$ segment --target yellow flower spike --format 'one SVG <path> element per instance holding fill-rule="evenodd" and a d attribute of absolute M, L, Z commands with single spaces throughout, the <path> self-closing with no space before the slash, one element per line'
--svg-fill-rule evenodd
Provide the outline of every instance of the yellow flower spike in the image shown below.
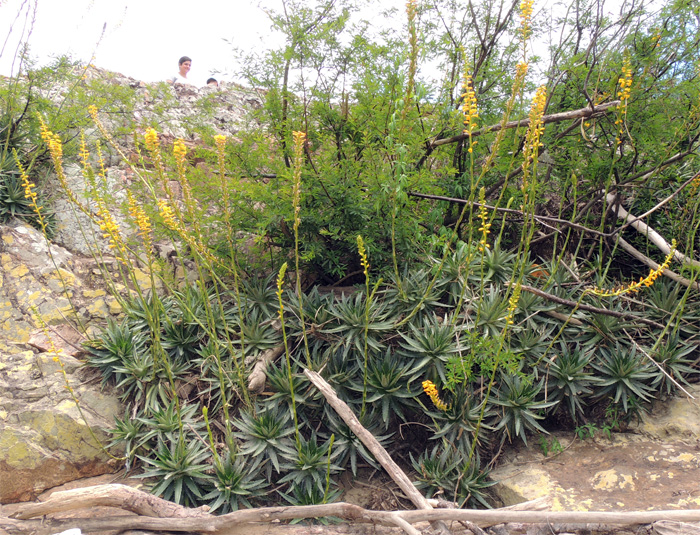
<path fill-rule="evenodd" d="M 165 171 L 162 159 L 158 134 L 155 129 L 148 127 L 144 135 L 145 145 L 150 154 L 158 173 L 159 178 L 165 182 Z"/>
<path fill-rule="evenodd" d="M 223 150 L 226 144 L 227 139 L 226 135 L 219 134 L 214 136 L 214 140 L 218 150 Z"/>
<path fill-rule="evenodd" d="M 422 382 L 422 386 L 424 391 L 428 396 L 431 400 L 434 405 L 438 410 L 445 411 L 449 409 L 449 406 L 440 399 L 439 394 L 437 388 L 433 382 L 428 380 Z"/>
<path fill-rule="evenodd" d="M 29 200 L 35 213 L 36 213 L 43 231 L 45 232 L 45 223 L 41 209 L 42 208 L 38 204 L 38 194 L 34 190 L 36 186 L 29 178 L 24 167 L 21 162 L 15 149 L 13 148 L 12 150 L 15 161 L 19 171 L 20 171 L 20 176 L 24 190 L 25 199 Z"/>
<path fill-rule="evenodd" d="M 513 317 L 518 304 L 521 293 L 521 285 L 522 284 L 518 283 L 515 288 L 512 295 L 509 300 L 508 311 L 506 317 L 506 324 L 511 326 L 514 322 Z"/>
<path fill-rule="evenodd" d="M 150 260 L 153 249 L 153 242 L 152 225 L 150 219 L 141 206 L 138 205 L 131 191 L 127 191 L 128 209 L 131 216 L 138 228 L 138 234 L 142 239 L 144 243 L 144 247 Z"/>
<path fill-rule="evenodd" d="M 476 94 L 473 85 L 473 81 L 471 75 L 465 73 L 463 84 L 463 91 L 462 96 L 463 100 L 462 107 L 464 118 L 464 133 L 467 134 L 473 132 L 477 126 L 476 120 L 479 116 L 477 105 Z"/>
<path fill-rule="evenodd" d="M 672 260 L 675 255 L 677 246 L 675 238 L 671 245 L 671 249 L 664 261 L 657 269 L 651 269 L 648 275 L 637 282 L 634 282 L 620 288 L 609 290 L 605 290 L 597 288 L 590 288 L 585 291 L 603 297 L 619 296 L 624 294 L 637 292 L 643 286 L 648 287 L 652 286 L 655 280 L 669 267 Z"/>
<path fill-rule="evenodd" d="M 90 217 L 93 213 L 77 198 L 68 185 L 67 178 L 63 169 L 62 154 L 62 143 L 59 136 L 51 132 L 41 116 L 37 115 L 40 125 L 40 134 L 42 139 L 49 148 L 49 153 L 51 157 L 56 175 L 62 188 L 71 202 L 81 210 L 82 212 Z"/>
<path fill-rule="evenodd" d="M 166 226 L 171 230 L 178 231 L 178 226 L 173 210 L 169 205 L 165 199 L 159 199 L 157 203 L 159 212 L 164 221 Z"/>
<path fill-rule="evenodd" d="M 621 139 L 624 133 L 624 125 L 627 115 L 628 104 L 631 94 L 631 88 L 633 80 L 631 64 L 629 54 L 626 54 L 623 62 L 622 73 L 618 80 L 618 86 L 617 97 L 621 100 L 621 104 L 617 108 L 617 119 L 615 123 L 618 127 L 616 142 L 618 146 L 622 143 Z"/>
<path fill-rule="evenodd" d="M 522 40 L 525 41 L 529 36 L 531 32 L 531 19 L 533 11 L 534 0 L 522 0 L 520 7 L 520 16 L 521 22 L 520 31 Z"/>
<path fill-rule="evenodd" d="M 282 298 L 284 280 L 286 271 L 288 266 L 286 262 L 281 266 L 279 271 L 276 283 L 277 289 L 276 293 L 278 297 L 278 300 L 280 305 L 279 314 L 281 318 L 283 317 L 284 309 Z"/>
<path fill-rule="evenodd" d="M 539 148 L 543 146 L 541 142 L 541 137 L 544 132 L 544 126 L 543 119 L 547 98 L 546 86 L 539 86 L 533 100 L 529 116 L 530 123 L 527 131 L 523 150 L 524 160 L 522 165 L 523 173 L 523 180 L 522 187 L 523 193 L 527 196 L 529 186 L 530 166 L 537 157 Z"/>
<path fill-rule="evenodd" d="M 147 149 L 152 152 L 160 149 L 158 135 L 154 128 L 148 128 L 146 131 L 144 136 Z"/>
<path fill-rule="evenodd" d="M 225 174 L 225 149 L 227 140 L 227 136 L 219 134 L 214 136 L 214 139 L 217 150 L 218 163 L 219 169 L 219 173 L 222 180 L 224 180 Z M 224 190 L 227 193 L 226 187 Z"/>
<path fill-rule="evenodd" d="M 189 206 L 189 201 L 191 201 L 191 192 L 187 178 L 185 169 L 187 149 L 184 141 L 180 139 L 176 139 L 173 144 L 173 152 L 176 162 L 177 174 L 183 189 L 183 194 Z"/>
<path fill-rule="evenodd" d="M 491 223 L 489 221 L 489 216 L 488 211 L 485 205 L 486 202 L 485 197 L 485 188 L 482 186 L 479 191 L 479 211 L 478 216 L 481 221 L 481 225 L 478 230 L 482 233 L 479 248 L 479 252 L 484 252 L 484 250 L 489 248 L 489 244 L 487 242 L 488 236 L 490 232 Z"/>
<path fill-rule="evenodd" d="M 89 165 L 89 156 L 90 156 L 89 152 L 85 138 L 84 131 L 81 131 L 80 138 L 79 156 L 83 166 L 86 169 Z"/>
<path fill-rule="evenodd" d="M 362 265 L 365 277 L 369 277 L 369 271 L 370 265 L 368 259 L 368 257 L 362 236 L 358 234 L 357 238 L 358 250 L 361 260 L 361 265 Z"/>
<path fill-rule="evenodd" d="M 177 162 L 184 165 L 185 159 L 187 153 L 187 149 L 183 140 L 179 139 L 176 139 L 173 145 L 173 153 L 175 157 Z"/>

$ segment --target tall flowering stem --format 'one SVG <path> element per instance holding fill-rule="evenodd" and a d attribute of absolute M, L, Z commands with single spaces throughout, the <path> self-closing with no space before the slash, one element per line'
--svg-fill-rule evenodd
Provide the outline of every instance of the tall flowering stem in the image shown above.
<path fill-rule="evenodd" d="M 62 143 L 60 137 L 49 129 L 41 116 L 39 116 L 40 128 L 40 134 L 42 139 L 48 146 L 55 172 L 61 186 L 70 201 L 84 213 L 90 215 L 91 211 L 78 199 L 68 185 L 67 178 L 63 166 L 63 157 Z"/>
<path fill-rule="evenodd" d="M 511 326 L 514 322 L 514 315 L 520 298 L 521 292 L 521 284 L 522 283 L 518 282 L 514 289 L 513 293 L 509 299 L 509 303 L 506 316 L 506 324 Z"/>
<path fill-rule="evenodd" d="M 406 96 L 405 111 L 410 107 L 414 91 L 415 83 L 415 77 L 417 70 L 418 48 L 418 41 L 416 23 L 416 18 L 417 4 L 416 0 L 408 0 L 406 3 L 406 10 L 408 22 L 408 26 L 410 53 L 410 58 Z"/>
<path fill-rule="evenodd" d="M 367 253 L 362 236 L 358 234 L 357 239 L 358 252 L 365 277 L 365 292 L 366 296 L 365 305 L 364 346 L 363 350 L 364 354 L 363 387 L 363 393 L 361 411 L 361 416 L 364 415 L 366 407 L 367 380 L 368 370 L 368 338 L 369 314 L 371 299 L 369 285 L 369 270 L 370 266 Z"/>
<path fill-rule="evenodd" d="M 487 208 L 486 209 L 485 188 L 482 186 L 479 191 L 479 212 L 478 216 L 481 221 L 481 225 L 478 230 L 481 232 L 481 238 L 479 244 L 479 251 L 482 253 L 490 247 L 487 240 L 490 232 L 491 224 Z"/>
<path fill-rule="evenodd" d="M 519 30 L 520 36 L 523 43 L 527 42 L 532 32 L 532 27 L 531 23 L 533 10 L 534 0 L 522 0 L 520 7 L 520 14 L 521 24 Z"/>
<path fill-rule="evenodd" d="M 279 307 L 278 312 L 281 324 L 285 354 L 292 407 L 293 417 L 295 428 L 295 435 L 297 450 L 301 452 L 301 446 L 297 413 L 290 353 L 286 331 L 284 317 L 283 287 L 285 274 L 288 266 L 286 262 L 280 267 L 276 283 L 277 289 L 276 294 L 278 298 Z"/>
<path fill-rule="evenodd" d="M 136 201 L 131 191 L 127 191 L 127 201 L 129 214 L 136 225 L 138 229 L 138 236 L 142 239 L 148 260 L 149 267 L 153 262 L 153 248 L 154 244 L 153 239 L 153 230 L 151 221 L 149 217 L 140 205 Z"/>
<path fill-rule="evenodd" d="M 198 234 L 201 238 L 201 229 L 199 223 L 200 218 L 195 215 L 195 199 L 193 198 L 192 191 L 186 172 L 186 162 L 187 148 L 183 140 L 177 138 L 173 144 L 173 154 L 175 158 L 176 166 L 176 172 L 178 180 L 181 186 L 183 200 L 192 225 Z"/>
<path fill-rule="evenodd" d="M 36 186 L 29 178 L 24 167 L 21 162 L 15 148 L 12 149 L 14 159 L 19 170 L 25 197 L 31 204 L 34 211 L 37 215 L 43 233 L 46 235 L 46 222 L 42 211 L 43 207 L 38 204 L 38 195 L 35 190 Z"/>
<path fill-rule="evenodd" d="M 616 142 L 616 146 L 621 145 L 625 129 L 625 123 L 627 116 L 628 104 L 631 93 L 631 89 L 633 78 L 629 54 L 626 54 L 623 64 L 622 73 L 618 80 L 618 90 L 617 95 L 621 102 L 617 108 L 617 117 L 615 123 L 617 129 Z"/>
<path fill-rule="evenodd" d="M 305 323 L 303 300 L 303 294 L 301 286 L 301 276 L 299 262 L 299 228 L 301 221 L 300 215 L 301 201 L 301 190 L 304 148 L 306 141 L 306 133 L 299 131 L 293 131 L 293 138 L 294 149 L 293 168 L 293 225 L 295 244 L 295 261 L 296 289 L 299 305 L 299 311 L 306 356 L 307 367 L 311 368 L 311 362 Z"/>
<path fill-rule="evenodd" d="M 165 181 L 165 170 L 163 162 L 158 134 L 154 128 L 148 128 L 145 133 L 144 138 L 147 150 L 149 151 L 153 163 L 161 181 Z"/>

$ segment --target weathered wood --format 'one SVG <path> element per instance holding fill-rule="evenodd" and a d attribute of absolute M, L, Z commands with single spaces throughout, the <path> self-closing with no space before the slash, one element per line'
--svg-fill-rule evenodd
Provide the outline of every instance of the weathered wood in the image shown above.
<path fill-rule="evenodd" d="M 526 524 L 564 524 L 620 526 L 645 525 L 663 521 L 671 523 L 700 523 L 700 510 L 680 510 L 625 512 L 569 512 L 441 509 L 404 511 L 369 511 L 358 506 L 342 503 L 311 506 L 261 508 L 238 511 L 217 517 L 209 514 L 186 518 L 156 518 L 140 516 L 125 516 L 60 520 L 51 520 L 49 529 L 43 529 L 50 524 L 45 520 L 24 520 L 0 518 L 0 528 L 11 534 L 34 533 L 44 535 L 79 526 L 85 533 L 112 530 L 140 529 L 154 531 L 196 532 L 200 533 L 219 532 L 250 523 L 283 521 L 301 518 L 311 518 L 332 516 L 353 522 L 396 526 L 394 518 L 398 517 L 413 525 L 423 522 L 443 521 L 472 522 L 477 525 L 521 523 Z"/>
<path fill-rule="evenodd" d="M 266 350 L 259 358 L 255 364 L 249 376 L 248 383 L 248 390 L 254 392 L 261 392 L 264 388 L 266 380 L 266 371 L 270 364 L 284 352 L 284 345 L 281 344 L 273 348 Z"/>
<path fill-rule="evenodd" d="M 642 221 L 642 217 L 638 218 L 631 214 L 619 204 L 616 204 L 616 196 L 610 193 L 606 197 L 607 202 L 611 205 L 614 212 L 616 212 L 618 218 L 624 221 L 624 223 L 630 225 L 641 234 L 645 236 L 658 247 L 661 252 L 666 255 L 670 254 L 671 250 L 671 246 L 664 237 Z M 673 257 L 682 263 L 686 263 L 695 267 L 700 267 L 700 262 L 676 250 Z M 694 177 L 700 176 L 700 173 Z"/>
<path fill-rule="evenodd" d="M 340 399 L 330 385 L 317 373 L 308 369 L 303 372 L 315 387 L 321 392 L 328 402 L 353 432 L 362 442 L 416 507 L 425 510 L 433 510 L 432 506 L 413 484 L 400 467 L 396 464 L 388 453 L 368 430 L 364 428 L 348 405 Z M 438 521 L 435 527 L 441 531 L 450 533 L 444 523 Z"/>
<path fill-rule="evenodd" d="M 581 118 L 589 118 L 602 115 L 608 112 L 621 102 L 617 100 L 611 102 L 591 107 L 590 106 L 570 111 L 542 116 L 542 124 L 546 124 Z M 477 130 L 470 135 L 473 137 L 477 137 L 484 134 L 501 130 L 529 126 L 530 122 L 529 118 L 519 120 L 511 121 L 504 124 L 501 123 Z M 468 134 L 461 134 L 453 137 L 433 141 L 429 146 L 432 148 L 447 144 L 458 142 L 469 138 Z"/>
<path fill-rule="evenodd" d="M 272 507 L 242 510 L 216 517 L 203 510 L 190 510 L 154 497 L 142 491 L 114 484 L 54 493 L 46 502 L 19 507 L 14 518 L 0 518 L 0 530 L 12 535 L 48 535 L 72 528 L 79 528 L 86 533 L 100 533 L 110 530 L 136 530 L 207 533 L 233 533 L 252 523 L 267 523 L 323 517 L 336 517 L 352 523 L 400 527 L 404 533 L 421 533 L 415 526 L 420 523 L 441 521 L 471 523 L 482 528 L 496 524 L 501 524 L 594 525 L 604 526 L 600 532 L 614 531 L 613 526 L 627 526 L 665 521 L 669 524 L 658 523 L 659 529 L 673 529 L 673 524 L 700 522 L 700 510 L 645 511 L 641 512 L 562 512 L 504 509 L 484 510 L 430 509 L 407 511 L 371 511 L 352 504 L 342 503 L 292 507 Z M 106 505 L 153 515 L 184 515 L 164 518 L 142 516 L 117 516 L 100 518 L 52 519 L 19 519 L 72 509 L 89 508 L 97 505 Z M 519 507 L 542 507 L 547 502 L 536 501 Z"/>
<path fill-rule="evenodd" d="M 19 519 L 30 519 L 52 513 L 99 506 L 117 507 L 141 516 L 163 518 L 182 518 L 207 516 L 208 507 L 190 509 L 162 499 L 141 490 L 121 484 L 104 484 L 95 486 L 54 492 L 43 502 L 21 505 L 11 517 Z"/>
<path fill-rule="evenodd" d="M 652 532 L 656 535 L 700 535 L 700 524 L 694 523 L 676 522 L 663 520 L 665 521 L 659 521 L 652 524 Z"/>

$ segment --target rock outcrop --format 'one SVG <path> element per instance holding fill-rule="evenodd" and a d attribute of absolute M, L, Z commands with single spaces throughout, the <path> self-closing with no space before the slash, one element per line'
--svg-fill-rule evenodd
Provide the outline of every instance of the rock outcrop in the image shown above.
<path fill-rule="evenodd" d="M 114 393 L 101 391 L 93 372 L 83 368 L 79 358 L 83 336 L 68 323 L 92 326 L 122 311 L 118 300 L 107 292 L 97 277 L 95 261 L 77 256 L 57 245 L 48 244 L 41 232 L 17 222 L 9 226 L 0 226 L 0 314 L 2 328 L 0 340 L 0 483 L 0 503 L 31 499 L 47 488 L 78 478 L 105 473 L 114 469 L 109 456 L 101 447 L 109 442 L 105 430 L 113 426 L 114 416 L 124 412 Z"/>
<path fill-rule="evenodd" d="M 695 385 L 688 389 L 695 399 L 680 397 L 656 403 L 653 411 L 643 417 L 642 422 L 627 433 L 612 433 L 609 437 L 598 429 L 593 438 L 577 439 L 572 432 L 567 434 L 557 433 L 543 438 L 550 444 L 559 444 L 562 449 L 551 447 L 547 458 L 534 444 L 527 448 L 520 446 L 509 449 L 500 461 L 500 466 L 491 473 L 491 477 L 499 483 L 493 489 L 505 506 L 547 496 L 552 499 L 554 510 L 639 511 L 647 510 L 700 509 L 700 404 L 700 385 Z"/>

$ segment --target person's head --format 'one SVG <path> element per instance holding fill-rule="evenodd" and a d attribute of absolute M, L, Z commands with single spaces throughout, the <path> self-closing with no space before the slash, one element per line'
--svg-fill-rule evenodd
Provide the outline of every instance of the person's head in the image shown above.
<path fill-rule="evenodd" d="M 178 62 L 180 75 L 186 77 L 187 74 L 191 67 L 191 63 L 192 61 L 190 57 L 186 56 L 182 56 L 179 60 Z"/>
<path fill-rule="evenodd" d="M 214 78 L 208 78 L 206 82 L 207 86 L 218 87 L 218 81 Z"/>

